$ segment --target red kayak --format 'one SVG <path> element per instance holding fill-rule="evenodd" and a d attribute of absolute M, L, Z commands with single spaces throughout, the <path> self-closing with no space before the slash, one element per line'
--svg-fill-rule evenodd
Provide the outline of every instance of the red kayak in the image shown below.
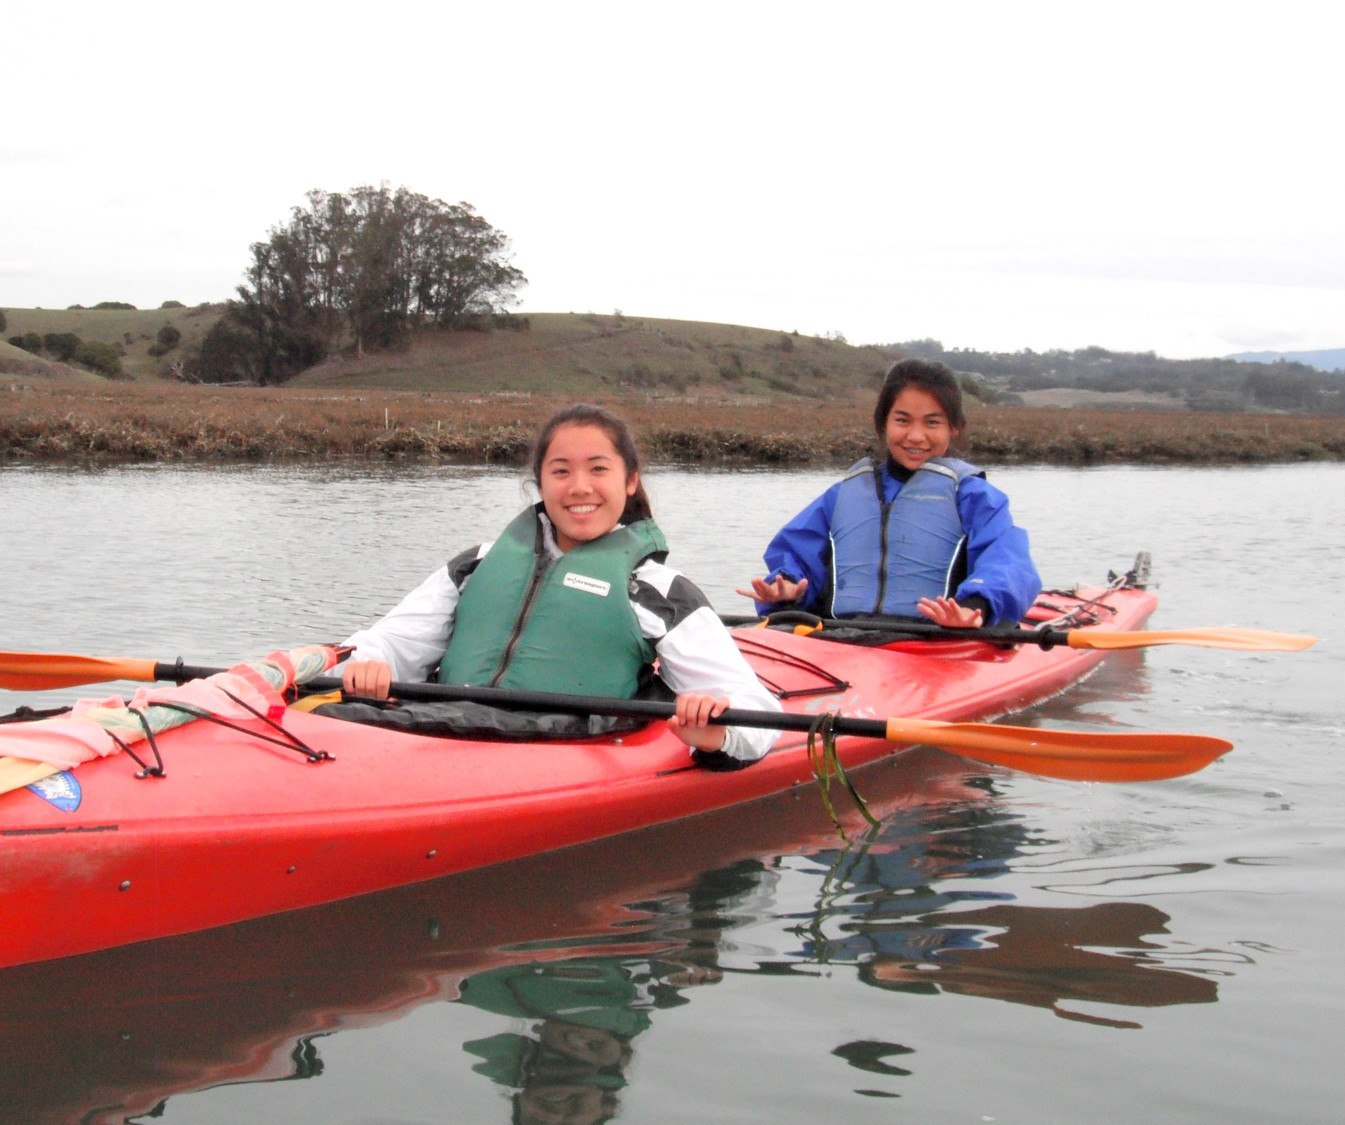
<path fill-rule="evenodd" d="M 156 736 L 164 777 L 147 776 L 127 754 L 116 753 L 0 796 L 0 895 L 9 923 L 0 929 L 0 967 L 73 955 L 335 901 L 612 836 L 746 802 L 815 781 L 806 734 L 785 730 L 766 759 L 738 771 L 698 769 L 661 720 L 631 732 L 576 741 L 510 742 L 434 737 L 347 722 L 291 708 L 280 722 L 310 753 L 282 745 L 261 719 L 224 725 L 199 719 Z M 1017 711 L 1080 680 L 1104 656 L 1100 648 L 912 638 L 874 647 L 765 628 L 739 628 L 734 634 L 744 654 L 791 714 L 967 722 Z M 1088 634 L 1137 630 L 1155 609 L 1157 598 L 1142 587 L 1117 582 L 1109 587 L 1043 594 L 1033 617 Z M 850 769 L 905 750 L 920 740 L 843 734 L 836 741 L 837 757 Z M 6 753 L 7 727 L 0 727 L 0 756 Z"/>

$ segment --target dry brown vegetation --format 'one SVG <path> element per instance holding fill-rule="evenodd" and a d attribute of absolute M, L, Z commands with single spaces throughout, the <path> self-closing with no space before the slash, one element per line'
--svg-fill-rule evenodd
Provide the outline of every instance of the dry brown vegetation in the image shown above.
<path fill-rule="evenodd" d="M 142 369 L 131 379 L 111 382 L 0 344 L 0 462 L 245 461 L 352 458 L 514 463 L 523 459 L 536 428 L 555 407 L 581 399 L 610 405 L 634 424 L 649 460 L 697 464 L 835 465 L 848 463 L 869 448 L 871 399 L 891 356 L 836 340 L 746 327 L 590 314 L 532 314 L 524 327 L 421 335 L 405 350 L 330 360 L 280 388 L 197 386 L 167 382 Z M 1146 409 L 1118 394 L 1117 408 L 1038 409 L 970 404 L 971 422 L 960 452 L 986 463 L 1246 463 L 1345 458 L 1345 418 L 1307 415 L 1202 414 L 1172 409 Z M 73 331 L 93 339 L 120 340 L 135 364 L 160 323 L 173 323 L 195 339 L 220 311 L 207 306 L 196 310 L 10 310 L 10 331 Z"/>
<path fill-rule="evenodd" d="M 575 400 L 572 395 L 519 392 L 445 393 L 321 389 L 316 387 L 218 388 L 150 382 L 86 383 L 16 379 L 0 382 L 0 462 L 243 461 L 324 459 L 415 460 L 510 464 L 522 462 L 537 427 L 556 408 Z M 983 463 L 1244 463 L 1345 459 L 1345 417 L 1201 413 L 1167 411 L 1042 410 L 974 404 L 961 453 Z M 661 398 L 636 393 L 617 393 L 597 398 L 633 423 L 649 461 L 696 464 L 841 465 L 862 454 L 871 442 L 869 394 L 821 400 L 673 396 Z"/>

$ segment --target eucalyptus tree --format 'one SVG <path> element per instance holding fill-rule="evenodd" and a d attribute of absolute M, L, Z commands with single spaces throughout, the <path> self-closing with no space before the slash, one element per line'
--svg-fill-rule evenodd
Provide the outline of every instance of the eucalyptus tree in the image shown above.
<path fill-rule="evenodd" d="M 394 347 L 421 326 L 457 327 L 508 309 L 526 278 L 509 260 L 509 241 L 465 203 L 449 204 L 400 187 L 393 191 L 385 185 L 357 187 L 346 193 L 308 192 L 305 205 L 293 208 L 288 223 L 271 229 L 268 241 L 254 243 L 244 285 L 198 353 L 202 379 L 280 382 L 341 348 Z"/>

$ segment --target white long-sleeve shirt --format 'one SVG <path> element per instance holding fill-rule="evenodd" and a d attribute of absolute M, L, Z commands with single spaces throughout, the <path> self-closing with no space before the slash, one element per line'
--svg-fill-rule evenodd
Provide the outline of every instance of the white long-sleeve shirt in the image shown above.
<path fill-rule="evenodd" d="M 781 711 L 779 701 L 762 685 L 699 588 L 674 569 L 662 563 L 647 559 L 632 572 L 631 602 L 642 632 L 657 652 L 659 676 L 674 694 L 700 693 L 727 697 L 732 708 Z M 381 660 L 391 667 L 394 680 L 421 682 L 428 680 L 440 664 L 452 633 L 461 592 L 492 543 L 486 543 L 457 557 L 431 574 L 377 623 L 352 635 L 345 643 L 353 647 L 352 660 Z M 767 754 L 778 733 L 769 729 L 728 727 L 723 752 L 740 761 L 754 761 Z M 551 553 L 559 555 L 547 526 L 546 546 Z"/>

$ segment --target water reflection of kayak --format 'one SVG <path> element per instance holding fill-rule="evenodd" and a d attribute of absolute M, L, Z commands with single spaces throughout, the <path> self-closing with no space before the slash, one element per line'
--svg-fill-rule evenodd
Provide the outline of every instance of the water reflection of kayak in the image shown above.
<path fill-rule="evenodd" d="M 156 737 L 166 776 L 147 778 L 123 753 L 87 762 L 68 775 L 63 792 L 17 790 L 0 796 L 0 891 L 7 913 L 26 922 L 0 930 L 0 966 L 71 955 L 302 908 L 591 841 L 740 804 L 813 782 L 805 735 L 785 732 L 768 758 L 743 770 L 717 773 L 691 766 L 686 749 L 658 721 L 637 730 L 569 740 L 500 742 L 468 737 L 447 739 L 358 724 L 291 709 L 282 724 L 307 752 L 257 737 L 270 731 L 259 722 L 191 722 Z M 912 640 L 872 648 L 765 629 L 740 629 L 734 634 L 759 675 L 799 714 L 965 721 L 1008 712 L 1057 692 L 1091 670 L 1103 653 L 1087 648 Z M 1121 588 L 1050 594 L 1046 614 L 1063 614 L 1095 598 L 1087 617 L 1098 631 L 1133 631 L 1153 612 L 1157 598 L 1143 589 Z M 841 737 L 837 751 L 848 769 L 906 750 L 881 738 Z"/>
<path fill-rule="evenodd" d="M 935 990 L 1050 1009 L 1063 1018 L 1118 1028 L 1139 1028 L 1137 1021 L 1083 1011 L 1080 1002 L 1142 1008 L 1216 1001 L 1217 982 L 1209 974 L 1163 967 L 1160 946 L 1147 939 L 1168 933 L 1168 916 L 1147 903 L 1118 901 L 1073 908 L 1050 908 L 1003 904 L 953 915 L 958 930 L 976 939 L 944 945 L 928 957 L 877 956 L 863 964 L 862 979 L 881 988 Z"/>
<path fill-rule="evenodd" d="M 760 884 L 769 863 L 757 857 L 834 847 L 837 837 L 815 792 L 809 788 L 757 802 L 750 818 L 731 808 L 679 823 L 347 900 L 123 948 L 0 970 L 0 1052 L 6 1060 L 6 1080 L 0 1084 L 0 1120 L 119 1122 L 149 1113 L 167 1097 L 230 1083 L 304 1079 L 320 1073 L 322 1035 L 392 1022 L 427 1002 L 476 1001 L 485 981 L 530 965 L 563 965 L 576 959 L 657 960 L 670 967 L 670 989 L 697 979 L 698 937 L 685 931 L 686 904 L 727 869 L 731 888 Z M 931 750 L 918 749 L 858 773 L 866 797 L 879 815 L 987 799 L 983 767 Z M 851 812 L 846 828 L 858 834 L 864 822 Z"/>
<path fill-rule="evenodd" d="M 174 1095 L 231 1083 L 308 1079 L 323 1071 L 322 1035 L 388 1023 L 427 1003 L 456 1000 L 502 1016 L 499 1033 L 460 1044 L 474 1069 L 493 1081 L 533 1093 L 554 1091 L 556 1036 L 566 1034 L 567 1078 L 575 1078 L 574 1036 L 629 1046 L 664 1006 L 695 1001 L 695 990 L 731 973 L 778 973 L 796 945 L 800 871 L 815 886 L 820 912 L 832 908 L 844 884 L 846 901 L 906 900 L 911 886 L 948 880 L 962 888 L 939 901 L 920 897 L 920 926 L 968 925 L 966 881 L 983 875 L 988 892 L 1026 842 L 1019 815 L 998 805 L 986 768 L 931 750 L 918 749 L 859 771 L 856 779 L 885 828 L 844 850 L 811 788 L 758 801 L 748 817 L 731 808 L 698 818 L 376 894 L 140 945 L 0 971 L 0 1043 L 8 1077 L 0 1087 L 0 1120 L 116 1122 L 140 1117 Z M 1076 989 L 1101 972 L 1110 1004 L 1144 1003 L 1154 962 L 1126 950 L 1140 930 L 1092 925 L 1097 912 L 1084 909 L 1068 938 L 1094 951 L 1098 963 L 1078 967 Z M 985 933 L 1052 957 L 1054 934 L 1032 932 L 1041 911 L 980 918 Z M 886 973 L 881 949 L 852 949 L 859 978 L 881 987 L 902 987 Z M 620 1086 L 623 1060 L 595 1052 L 594 1089 L 610 1092 Z M 997 999 L 1032 995 L 1033 961 L 1019 990 L 1003 962 Z M 736 918 L 752 928 L 755 951 L 748 956 L 731 931 Z M 855 857 L 891 856 L 894 862 L 857 876 Z M 562 981 L 564 988 L 517 987 L 521 977 Z M 794 886 L 788 902 L 777 897 L 784 870 Z M 776 949 L 759 948 L 764 926 L 777 934 Z M 845 828 L 858 839 L 864 823 L 851 812 Z M 1172 1003 L 1188 1002 L 1165 980 Z"/>

